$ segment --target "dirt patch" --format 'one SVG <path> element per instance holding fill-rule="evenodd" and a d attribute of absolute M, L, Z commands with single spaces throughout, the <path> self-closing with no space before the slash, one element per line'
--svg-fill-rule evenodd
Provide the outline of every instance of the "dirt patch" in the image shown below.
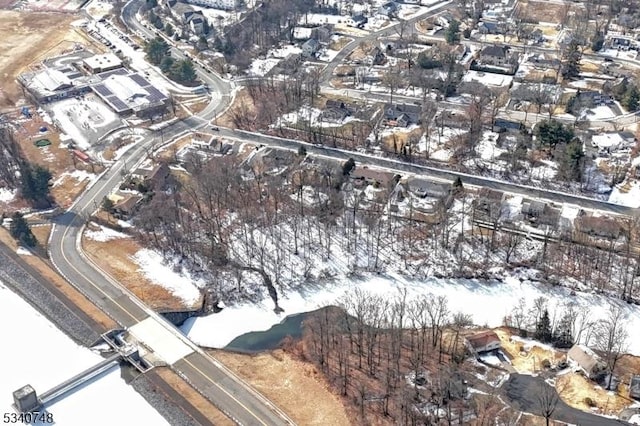
<path fill-rule="evenodd" d="M 63 278 L 54 269 L 49 260 L 36 256 L 22 256 L 23 261 L 35 269 L 61 292 L 76 306 L 83 312 L 92 318 L 106 330 L 116 328 L 117 324 L 112 320 L 84 296 L 76 290 Z M 17 249 L 17 245 L 6 229 L 0 227 L 0 240 L 5 244 L 14 249 Z M 46 245 L 48 233 L 45 229 L 39 230 L 44 227 L 34 227 L 33 230 L 41 244 Z M 44 238 L 45 231 L 47 235 L 47 238 Z"/>
<path fill-rule="evenodd" d="M 573 372 L 556 377 L 556 387 L 559 391 L 560 397 L 570 406 L 586 411 L 594 411 L 601 414 L 608 414 L 617 415 L 618 412 L 630 404 L 630 400 L 614 392 L 606 391 L 595 383 L 589 380 L 579 373 Z M 585 401 L 586 398 L 590 398 L 594 405 L 592 408 Z M 619 391 L 624 391 L 625 386 L 621 386 Z"/>
<path fill-rule="evenodd" d="M 78 16 L 65 15 L 57 13 L 23 12 L 0 10 L 0 33 L 2 37 L 0 41 L 0 100 L 0 107 L 12 107 L 24 97 L 20 88 L 15 80 L 18 74 L 27 70 L 28 65 L 73 47 L 75 43 L 82 43 L 88 41 L 84 36 L 69 25 L 72 21 L 77 20 Z"/>
<path fill-rule="evenodd" d="M 106 241 L 96 241 L 83 235 L 82 243 L 83 248 L 88 256 L 105 271 L 139 298 L 147 305 L 156 310 L 163 310 L 174 311 L 192 308 L 191 306 L 185 306 L 184 302 L 165 288 L 150 281 L 139 271 L 139 267 L 132 257 L 142 248 L 133 238 L 117 238 Z M 88 229 L 95 230 L 99 229 L 95 224 L 89 224 Z"/>
<path fill-rule="evenodd" d="M 156 368 L 155 370 L 156 374 L 186 399 L 199 411 L 215 424 L 223 426 L 230 426 L 236 424 L 221 412 L 209 401 L 200 394 L 175 373 L 167 368 Z"/>
<path fill-rule="evenodd" d="M 346 37 L 340 37 L 330 43 L 328 47 L 329 49 L 339 51 L 343 49 L 346 45 L 350 43 L 353 39 Z"/>
<path fill-rule="evenodd" d="M 289 354 L 281 350 L 266 354 L 252 355 L 237 354 L 221 351 L 211 351 L 213 356 L 218 359 L 286 412 L 299 425 L 333 425 L 338 426 L 351 424 L 345 409 L 339 399 L 331 391 L 323 376 L 311 365 L 295 359 Z"/>
<path fill-rule="evenodd" d="M 231 128 L 235 128 L 237 127 L 234 123 L 233 117 L 239 113 L 243 113 L 250 114 L 251 116 L 255 115 L 255 110 L 256 108 L 253 101 L 246 88 L 242 88 L 237 92 L 231 105 L 223 114 L 215 119 L 215 123 L 220 126 Z"/>
<path fill-rule="evenodd" d="M 507 329 L 503 328 L 499 328 L 494 330 L 500 339 L 503 352 L 508 355 L 514 368 L 520 373 L 535 373 L 543 370 L 542 362 L 547 359 L 553 365 L 566 358 L 566 353 L 556 350 L 551 350 L 538 346 L 525 344 L 517 340 L 512 339 L 512 333 Z"/>
<path fill-rule="evenodd" d="M 567 18 L 569 12 L 572 8 L 570 4 L 562 4 L 546 2 L 530 1 L 526 2 L 519 2 L 514 13 L 515 17 L 531 22 L 543 22 L 559 24 L 560 23 Z"/>

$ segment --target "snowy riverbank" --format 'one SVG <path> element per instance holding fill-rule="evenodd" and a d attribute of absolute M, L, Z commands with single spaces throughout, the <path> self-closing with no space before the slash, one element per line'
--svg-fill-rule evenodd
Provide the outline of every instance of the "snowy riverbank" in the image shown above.
<path fill-rule="evenodd" d="M 504 317 L 510 314 L 520 298 L 524 298 L 530 306 L 537 297 L 547 297 L 550 311 L 571 303 L 577 308 L 584 307 L 589 309 L 589 319 L 594 320 L 606 317 L 614 305 L 620 305 L 628 315 L 628 330 L 640 329 L 640 306 L 632 305 L 596 294 L 576 292 L 573 296 L 570 289 L 522 280 L 514 276 L 507 277 L 503 282 L 495 281 L 484 283 L 476 280 L 448 279 L 409 280 L 399 275 L 369 275 L 360 279 L 324 284 L 315 288 L 308 287 L 304 290 L 293 291 L 280 296 L 280 305 L 286 312 L 277 316 L 273 311 L 273 302 L 267 298 L 256 304 L 242 304 L 224 308 L 220 313 L 198 318 L 190 318 L 182 328 L 194 342 L 204 346 L 218 348 L 224 347 L 236 337 L 250 331 L 263 331 L 280 322 L 288 315 L 311 311 L 323 306 L 333 304 L 350 289 L 357 288 L 392 298 L 399 294 L 399 289 L 406 288 L 408 299 L 418 294 L 427 293 L 447 296 L 450 311 L 470 314 L 476 324 L 493 327 L 502 325 Z M 640 355 L 640 339 L 631 335 L 629 353 Z"/>

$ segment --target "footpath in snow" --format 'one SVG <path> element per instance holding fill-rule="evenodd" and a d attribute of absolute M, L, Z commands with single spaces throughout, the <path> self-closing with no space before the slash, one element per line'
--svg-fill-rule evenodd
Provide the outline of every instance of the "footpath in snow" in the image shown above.
<path fill-rule="evenodd" d="M 351 289 L 359 288 L 373 294 L 386 296 L 389 300 L 398 295 L 401 289 L 406 289 L 409 301 L 415 295 L 428 293 L 447 296 L 450 311 L 470 314 L 476 324 L 494 327 L 502 325 L 504 317 L 512 312 L 521 297 L 530 304 L 538 297 L 547 297 L 549 310 L 571 303 L 578 307 L 588 307 L 591 320 L 607 318 L 613 305 L 619 305 L 627 312 L 628 330 L 640 329 L 640 306 L 632 305 L 596 294 L 582 293 L 571 294 L 570 289 L 525 281 L 521 282 L 518 278 L 510 277 L 503 282 L 493 281 L 482 283 L 476 280 L 458 279 L 443 279 L 409 280 L 399 275 L 371 276 L 361 279 L 346 279 L 339 283 L 329 283 L 290 292 L 280 296 L 279 304 L 285 312 L 279 315 L 274 313 L 271 299 L 265 299 L 258 303 L 249 303 L 225 308 L 219 313 L 187 320 L 183 328 L 194 342 L 206 347 L 221 348 L 229 344 L 234 338 L 252 331 L 264 331 L 281 322 L 288 315 L 310 311 L 336 303 L 341 296 Z M 630 340 L 629 352 L 640 356 L 640 339 Z"/>
<path fill-rule="evenodd" d="M 3 325 L 3 346 L 0 367 L 0 408 L 3 413 L 12 413 L 12 392 L 29 383 L 40 394 L 103 360 L 101 356 L 86 348 L 77 345 L 68 337 L 26 302 L 0 283 L 0 321 Z M 85 426 L 89 424 L 93 426 L 111 426 L 117 424 L 128 424 L 168 425 L 165 419 L 139 394 L 120 377 L 120 368 L 114 368 L 96 380 L 84 385 L 46 408 L 53 416 L 55 424 L 59 426 Z M 19 322 L 19 327 L 11 326 Z"/>

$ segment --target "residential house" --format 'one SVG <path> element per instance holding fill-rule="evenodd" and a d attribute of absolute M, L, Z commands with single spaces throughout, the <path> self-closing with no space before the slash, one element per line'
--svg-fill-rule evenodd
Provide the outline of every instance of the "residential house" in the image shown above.
<path fill-rule="evenodd" d="M 411 177 L 407 179 L 407 184 L 409 191 L 419 198 L 430 198 L 435 199 L 442 205 L 448 208 L 453 200 L 453 187 L 451 183 L 443 183 L 415 177 Z"/>
<path fill-rule="evenodd" d="M 391 189 L 399 180 L 400 176 L 380 169 L 374 169 L 364 166 L 357 166 L 350 173 L 351 178 L 357 187 L 362 187 L 366 185 L 371 185 L 378 188 L 384 188 Z"/>
<path fill-rule="evenodd" d="M 199 35 L 204 34 L 205 30 L 205 18 L 202 13 L 198 12 L 189 16 L 187 23 L 189 27 L 194 34 Z"/>
<path fill-rule="evenodd" d="M 575 362 L 579 368 L 585 375 L 588 379 L 595 379 L 605 374 L 607 369 L 606 364 L 602 361 L 598 355 L 593 352 L 590 348 L 582 345 L 574 345 L 569 351 L 567 355 L 568 360 Z"/>
<path fill-rule="evenodd" d="M 235 10 L 240 7 L 241 3 L 240 0 L 183 0 L 187 3 L 196 5 L 206 7 L 223 10 Z"/>
<path fill-rule="evenodd" d="M 377 46 L 375 46 L 369 53 L 366 62 L 371 65 L 380 65 L 384 64 L 386 60 L 386 56 L 383 52 L 381 48 Z"/>
<path fill-rule="evenodd" d="M 623 227 L 618 221 L 612 218 L 601 216 L 582 216 L 575 219 L 574 223 L 577 231 L 591 236 L 609 239 L 617 239 L 623 232 Z"/>
<path fill-rule="evenodd" d="M 521 213 L 524 219 L 534 225 L 548 225 L 554 228 L 557 226 L 560 215 L 560 210 L 552 208 L 551 206 L 544 202 L 533 200 L 528 200 L 524 199 L 522 203 L 521 208 Z"/>
<path fill-rule="evenodd" d="M 611 38 L 609 43 L 611 48 L 621 50 L 627 51 L 635 47 L 635 43 L 632 39 L 624 37 L 616 37 Z"/>
<path fill-rule="evenodd" d="M 501 35 L 506 34 L 507 26 L 502 22 L 490 20 L 486 20 L 488 21 L 483 21 L 478 24 L 478 29 L 480 33 L 485 35 L 488 34 L 497 35 Z"/>
<path fill-rule="evenodd" d="M 629 390 L 629 397 L 637 400 L 640 400 L 640 375 L 633 375 L 630 381 Z"/>
<path fill-rule="evenodd" d="M 395 17 L 398 11 L 398 4 L 395 2 L 391 1 L 384 4 L 378 9 L 378 14 L 389 17 L 389 18 L 394 17 Z"/>
<path fill-rule="evenodd" d="M 614 104 L 614 99 L 610 95 L 606 95 L 601 93 L 597 91 L 584 91 L 578 90 L 573 100 L 574 104 L 579 106 L 583 108 L 592 108 L 598 106 L 610 105 Z"/>
<path fill-rule="evenodd" d="M 121 197 L 116 197 L 120 199 L 113 204 L 112 212 L 113 216 L 119 219 L 126 220 L 131 218 L 136 212 L 143 197 L 137 194 L 127 194 Z"/>
<path fill-rule="evenodd" d="M 161 163 L 156 165 L 151 169 L 142 169 L 140 168 L 131 173 L 131 177 L 140 181 L 141 181 L 151 188 L 156 187 L 161 187 L 165 184 L 166 180 L 170 173 L 169 166 L 165 163 Z"/>
<path fill-rule="evenodd" d="M 320 48 L 320 44 L 317 40 L 312 38 L 312 39 L 307 40 L 302 46 L 302 55 L 309 58 L 314 57 L 317 52 L 318 52 Z"/>
<path fill-rule="evenodd" d="M 509 120 L 507 119 L 496 118 L 493 125 L 493 132 L 502 132 L 521 131 L 524 127 L 523 122 Z"/>
<path fill-rule="evenodd" d="M 487 188 L 482 188 L 479 193 L 477 198 L 473 200 L 474 214 L 482 217 L 488 219 L 499 217 L 501 213 L 504 196 L 503 192 Z"/>
<path fill-rule="evenodd" d="M 356 14 L 355 14 L 349 19 L 348 24 L 348 26 L 350 26 L 358 28 L 363 28 L 366 23 L 368 23 L 368 19 L 364 14 L 360 13 Z"/>
<path fill-rule="evenodd" d="M 476 356 L 482 353 L 491 351 L 496 350 L 501 348 L 501 343 L 499 338 L 497 334 L 491 330 L 486 331 L 474 334 L 465 338 L 465 344 L 472 354 L 476 355 Z"/>
<path fill-rule="evenodd" d="M 421 106 L 408 104 L 389 104 L 384 105 L 384 116 L 389 124 L 405 127 L 411 124 L 419 124 L 422 111 Z"/>
<path fill-rule="evenodd" d="M 326 101 L 325 108 L 322 112 L 320 117 L 323 121 L 327 121 L 336 123 L 340 123 L 346 118 L 352 115 L 352 111 L 344 102 L 337 100 L 332 100 L 330 99 Z"/>
<path fill-rule="evenodd" d="M 174 17 L 180 24 L 187 25 L 189 20 L 192 15 L 198 15 L 202 16 L 201 12 L 197 11 L 189 5 L 181 2 L 168 2 L 167 4 L 169 5 L 171 13 Z"/>
<path fill-rule="evenodd" d="M 509 46 L 492 45 L 484 48 L 480 53 L 477 61 L 472 64 L 471 69 L 482 71 L 489 71 L 493 70 L 507 74 L 515 74 L 518 66 L 518 59 L 517 55 L 511 52 Z"/>

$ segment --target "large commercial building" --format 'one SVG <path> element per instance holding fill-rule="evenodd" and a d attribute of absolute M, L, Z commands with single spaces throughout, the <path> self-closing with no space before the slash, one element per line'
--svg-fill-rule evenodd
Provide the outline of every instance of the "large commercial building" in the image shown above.
<path fill-rule="evenodd" d="M 155 115 L 164 112 L 168 103 L 168 97 L 161 92 L 142 76 L 136 73 L 129 73 L 124 67 L 116 70 L 98 75 L 101 79 L 101 82 L 92 86 L 92 90 L 119 115 L 127 115 L 132 113 L 142 117 Z"/>

